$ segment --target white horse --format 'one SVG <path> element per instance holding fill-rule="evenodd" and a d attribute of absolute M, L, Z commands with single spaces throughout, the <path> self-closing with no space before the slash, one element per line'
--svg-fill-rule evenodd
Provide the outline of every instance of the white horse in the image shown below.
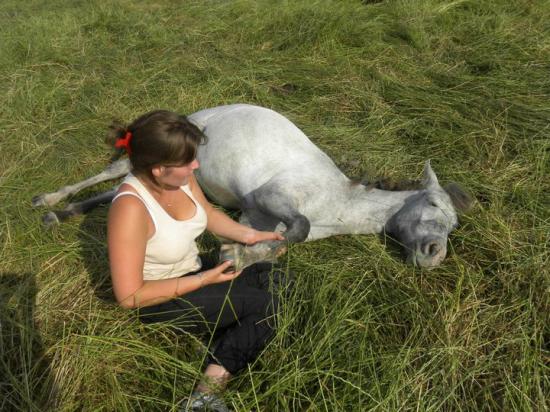
<path fill-rule="evenodd" d="M 196 173 L 199 184 L 210 199 L 226 208 L 242 210 L 240 222 L 262 230 L 280 230 L 288 242 L 310 241 L 340 234 L 389 233 L 406 249 L 408 262 L 424 267 L 437 266 L 446 256 L 448 234 L 458 225 L 457 210 L 465 210 L 472 200 L 455 184 L 442 188 L 428 161 L 425 165 L 423 185 L 419 190 L 390 191 L 357 183 L 347 178 L 327 155 L 314 145 L 301 130 L 283 116 L 269 109 L 245 104 L 236 104 L 202 110 L 187 117 L 207 135 L 207 143 L 199 148 L 198 155 L 200 166 Z M 131 168 L 129 161 L 125 159 L 114 162 L 103 172 L 78 184 L 65 187 L 56 192 L 34 197 L 33 206 L 50 206 L 88 186 L 127 174 Z M 65 210 L 47 213 L 44 220 L 48 224 L 55 223 L 72 215 L 82 213 L 99 204 L 110 200 L 116 191 L 112 190 L 87 201 L 71 204 Z M 244 259 L 261 260 L 279 252 L 284 242 L 269 242 L 231 251 Z"/>

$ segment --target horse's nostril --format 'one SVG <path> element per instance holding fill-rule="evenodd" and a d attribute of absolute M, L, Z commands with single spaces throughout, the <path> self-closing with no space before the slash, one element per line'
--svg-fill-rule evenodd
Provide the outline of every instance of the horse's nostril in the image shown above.
<path fill-rule="evenodd" d="M 431 242 L 427 244 L 425 248 L 425 254 L 430 256 L 434 256 L 438 254 L 441 250 L 441 246 L 436 242 Z"/>

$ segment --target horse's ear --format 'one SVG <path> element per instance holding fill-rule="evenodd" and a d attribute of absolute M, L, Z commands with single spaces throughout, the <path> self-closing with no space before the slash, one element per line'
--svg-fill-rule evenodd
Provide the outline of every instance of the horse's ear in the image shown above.
<path fill-rule="evenodd" d="M 423 186 L 427 189 L 436 189 L 440 187 L 439 184 L 437 177 L 431 167 L 430 160 L 425 161 L 424 169 L 424 173 L 423 171 L 424 176 L 423 181 Z"/>
<path fill-rule="evenodd" d="M 463 213 L 468 211 L 472 207 L 474 202 L 471 196 L 465 191 L 456 183 L 453 182 L 446 185 L 444 189 L 450 197 L 454 206 L 456 210 Z"/>

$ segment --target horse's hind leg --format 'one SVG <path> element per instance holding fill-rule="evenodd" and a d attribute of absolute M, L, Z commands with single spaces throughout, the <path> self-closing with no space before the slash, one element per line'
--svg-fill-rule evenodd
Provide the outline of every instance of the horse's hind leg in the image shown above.
<path fill-rule="evenodd" d="M 75 194 L 81 190 L 99 183 L 121 177 L 129 173 L 131 167 L 128 159 L 122 159 L 112 163 L 103 171 L 97 175 L 76 184 L 63 187 L 56 192 L 44 194 L 36 196 L 32 199 L 32 203 L 33 207 L 44 206 L 52 206 L 63 200 L 69 196 Z"/>
<path fill-rule="evenodd" d="M 115 195 L 116 189 L 100 194 L 84 201 L 69 204 L 65 209 L 53 211 L 49 212 L 42 217 L 43 224 L 49 227 L 50 226 L 56 225 L 63 221 L 64 221 L 73 216 L 84 214 L 101 204 L 107 203 L 111 201 Z"/>

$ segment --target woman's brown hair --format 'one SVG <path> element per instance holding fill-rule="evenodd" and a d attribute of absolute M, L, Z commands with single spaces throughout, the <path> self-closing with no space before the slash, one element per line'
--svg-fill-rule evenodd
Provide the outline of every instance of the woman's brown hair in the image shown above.
<path fill-rule="evenodd" d="M 109 128 L 107 138 L 109 142 L 114 142 L 125 137 L 127 133 L 131 133 L 131 138 L 129 142 L 129 156 L 132 166 L 132 173 L 143 175 L 154 182 L 151 169 L 156 166 L 171 166 L 188 164 L 195 159 L 199 145 L 206 143 L 206 137 L 199 128 L 189 121 L 186 117 L 167 110 L 156 110 L 140 116 L 127 126 L 114 121 Z"/>

